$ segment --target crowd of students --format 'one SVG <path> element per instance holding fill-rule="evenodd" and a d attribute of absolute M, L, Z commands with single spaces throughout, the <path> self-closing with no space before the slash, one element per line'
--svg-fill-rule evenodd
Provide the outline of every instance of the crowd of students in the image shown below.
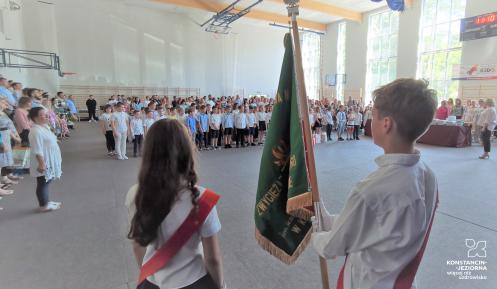
<path fill-rule="evenodd" d="M 61 207 L 61 203 L 49 201 L 49 185 L 52 180 L 60 178 L 62 173 L 62 158 L 57 141 L 69 136 L 69 118 L 76 107 L 73 100 L 66 98 L 63 92 L 57 93 L 57 97 L 52 98 L 40 89 L 34 88 L 23 88 L 22 83 L 11 81 L 0 75 L 0 164 L 1 172 L 0 197 L 12 195 L 14 191 L 11 187 L 21 181 L 27 165 L 31 175 L 37 179 L 36 193 L 40 212 L 46 212 L 56 210 Z M 21 154 L 21 164 L 14 162 L 14 149 Z"/>
<path fill-rule="evenodd" d="M 126 97 L 122 95 L 112 95 L 103 108 L 103 112 L 100 116 L 101 130 L 105 136 L 108 155 L 113 156 L 120 160 L 128 159 L 126 144 L 131 139 L 133 143 L 133 157 L 141 156 L 141 147 L 148 130 L 155 121 L 162 119 L 177 119 L 187 127 L 191 139 L 196 145 L 198 150 L 213 150 L 244 147 L 262 145 L 265 139 L 266 131 L 270 125 L 274 100 L 263 96 L 256 96 L 248 98 L 237 96 L 228 96 L 216 97 L 212 96 L 180 98 L 174 97 L 145 96 L 143 100 L 139 97 Z M 346 105 L 337 100 L 309 101 L 309 118 L 312 128 L 312 132 L 316 143 L 332 141 L 332 134 L 336 132 L 338 141 L 351 140 L 359 140 L 360 131 L 364 128 L 366 121 L 371 118 L 371 106 L 364 107 L 361 103 L 349 99 Z M 91 101 L 93 106 L 94 100 L 91 95 L 86 104 Z M 89 112 L 91 116 L 95 112 Z"/>

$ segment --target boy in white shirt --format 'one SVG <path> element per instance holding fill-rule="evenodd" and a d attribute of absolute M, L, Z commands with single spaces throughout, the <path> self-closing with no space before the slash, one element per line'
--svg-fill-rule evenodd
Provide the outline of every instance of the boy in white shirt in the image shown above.
<path fill-rule="evenodd" d="M 238 113 L 234 113 L 234 119 L 236 131 L 236 147 L 239 148 L 240 146 L 240 142 L 242 147 L 245 147 L 245 131 L 247 128 L 247 116 L 245 112 L 245 108 L 243 106 L 239 106 L 238 109 Z"/>
<path fill-rule="evenodd" d="M 372 129 L 374 143 L 384 149 L 385 154 L 375 160 L 379 168 L 355 186 L 352 190 L 341 213 L 337 215 L 329 215 L 321 204 L 320 222 L 313 221 L 315 228 L 320 227 L 325 231 L 312 233 L 312 244 L 318 254 L 326 258 L 333 258 L 337 256 L 346 256 L 345 264 L 339 275 L 337 288 L 352 289 L 393 289 L 402 284 L 404 288 L 411 288 L 428 239 L 438 200 L 437 180 L 434 174 L 420 159 L 420 154 L 414 147 L 416 140 L 426 131 L 434 116 L 436 108 L 435 91 L 429 89 L 426 81 L 410 79 L 399 79 L 374 91 L 374 101 Z"/>
<path fill-rule="evenodd" d="M 258 141 L 259 145 L 263 144 L 266 128 L 266 118 L 267 118 L 264 106 L 263 105 L 259 105 L 258 111 L 256 115 L 257 122 L 258 126 Z"/>
<path fill-rule="evenodd" d="M 218 141 L 221 122 L 221 114 L 219 114 L 219 110 L 218 107 L 214 107 L 212 113 L 209 118 L 210 135 L 211 145 L 214 150 L 218 149 Z"/>
<path fill-rule="evenodd" d="M 141 150 L 144 132 L 144 128 L 143 121 L 141 115 L 141 111 L 137 110 L 134 113 L 133 117 L 131 118 L 130 123 L 131 136 L 133 139 L 134 144 L 133 147 L 133 156 L 136 158 L 139 154 L 141 157 Z"/>
<path fill-rule="evenodd" d="M 153 112 L 155 111 L 149 110 L 147 107 L 145 110 L 146 116 L 143 121 L 144 129 L 144 135 L 146 136 L 147 133 L 150 128 L 154 123 L 156 120 L 155 121 Z"/>
<path fill-rule="evenodd" d="M 127 160 L 128 158 L 126 155 L 126 145 L 127 135 L 130 134 L 129 123 L 129 117 L 127 113 L 123 111 L 123 103 L 118 102 L 115 107 L 116 111 L 112 116 L 112 128 L 113 132 L 116 142 L 116 147 L 117 159 L 122 160 Z"/>
<path fill-rule="evenodd" d="M 248 130 L 248 145 L 255 146 L 254 139 L 256 124 L 256 116 L 254 112 L 254 108 L 252 106 L 249 110 L 249 113 L 247 114 Z"/>

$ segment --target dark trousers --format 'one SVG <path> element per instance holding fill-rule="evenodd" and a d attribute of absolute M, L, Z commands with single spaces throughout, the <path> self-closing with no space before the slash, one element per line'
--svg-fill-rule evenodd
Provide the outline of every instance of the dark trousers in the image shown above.
<path fill-rule="evenodd" d="M 203 133 L 204 137 L 203 141 L 204 141 L 205 148 L 208 148 L 210 145 L 210 136 L 209 132 L 205 132 Z"/>
<path fill-rule="evenodd" d="M 486 128 L 485 127 L 483 131 L 481 134 L 481 138 L 483 143 L 484 151 L 484 152 L 488 153 L 490 152 L 491 144 L 490 137 L 491 139 L 491 131 Z"/>
<path fill-rule="evenodd" d="M 49 185 L 51 181 L 46 181 L 45 176 L 39 176 L 41 177 L 37 177 L 37 181 L 36 194 L 38 201 L 40 207 L 43 207 L 47 205 L 49 200 Z"/>
<path fill-rule="evenodd" d="M 209 274 L 208 274 L 203 277 L 194 283 L 185 287 L 181 288 L 182 289 L 217 289 L 219 288 Z M 137 289 L 159 289 L 159 287 L 153 284 L 147 280 L 146 279 L 143 283 L 137 286 Z"/>
<path fill-rule="evenodd" d="M 327 140 L 329 141 L 331 140 L 331 136 L 333 125 L 331 124 L 327 124 L 326 128 Z"/>
<path fill-rule="evenodd" d="M 141 150 L 143 138 L 143 135 L 134 135 L 134 139 L 133 152 L 135 157 L 137 154 L 137 153 L 141 154 Z"/>
<path fill-rule="evenodd" d="M 29 130 L 28 129 L 24 129 L 19 135 L 21 139 L 21 146 L 24 147 L 28 147 L 30 146 L 29 141 L 29 137 L 28 139 L 29 134 Z"/>
<path fill-rule="evenodd" d="M 358 139 L 359 137 L 359 130 L 360 126 L 358 125 L 354 125 L 353 137 L 354 139 Z"/>
<path fill-rule="evenodd" d="M 207 132 L 198 132 L 197 135 L 197 143 L 199 148 L 205 147 L 206 149 L 209 145 L 208 143 L 209 139 L 208 134 Z"/>
<path fill-rule="evenodd" d="M 245 129 L 238 129 L 237 127 L 236 132 L 236 145 L 239 146 L 240 142 L 243 147 L 245 144 L 244 135 L 245 137 Z"/>
<path fill-rule="evenodd" d="M 107 150 L 110 152 L 115 151 L 115 141 L 114 136 L 112 131 L 106 131 L 105 138 L 106 136 L 106 142 Z"/>
<path fill-rule="evenodd" d="M 89 118 L 89 120 L 97 120 L 98 122 L 98 118 L 96 116 L 96 110 L 88 110 Z"/>

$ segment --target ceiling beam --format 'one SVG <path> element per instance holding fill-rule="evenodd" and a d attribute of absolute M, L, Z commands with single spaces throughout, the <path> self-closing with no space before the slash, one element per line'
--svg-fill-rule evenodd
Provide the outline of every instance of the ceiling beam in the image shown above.
<path fill-rule="evenodd" d="M 344 8 L 329 4 L 324 3 L 314 0 L 300 0 L 299 7 L 305 9 L 311 10 L 324 13 L 330 15 L 335 16 L 342 17 L 346 19 L 358 22 L 362 22 L 362 13 L 349 9 Z M 270 0 L 268 1 L 284 4 L 283 0 Z"/>
<path fill-rule="evenodd" d="M 211 12 L 216 13 L 224 9 L 227 5 L 216 3 L 209 2 L 208 0 L 151 0 L 158 3 L 175 5 L 181 7 L 197 9 Z M 271 22 L 280 23 L 278 24 L 288 25 L 290 18 L 285 15 L 268 12 L 257 10 L 252 9 L 245 17 Z M 326 24 L 308 20 L 302 19 L 298 19 L 299 26 L 305 28 L 320 31 L 326 31 Z M 241 10 L 244 8 L 236 7 L 237 9 Z"/>

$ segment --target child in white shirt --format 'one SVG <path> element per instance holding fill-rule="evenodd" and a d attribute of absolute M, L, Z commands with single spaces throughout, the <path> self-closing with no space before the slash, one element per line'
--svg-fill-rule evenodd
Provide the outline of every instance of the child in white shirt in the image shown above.
<path fill-rule="evenodd" d="M 138 110 L 133 112 L 135 113 L 134 114 L 130 121 L 131 136 L 132 136 L 134 144 L 133 147 L 133 156 L 136 157 L 139 155 L 141 156 L 141 150 L 144 133 L 144 128 L 143 121 L 141 116 L 141 112 Z"/>
<path fill-rule="evenodd" d="M 112 106 L 108 104 L 104 107 L 105 112 L 100 116 L 99 120 L 101 124 L 102 131 L 106 138 L 106 144 L 108 152 L 108 156 L 113 156 L 116 154 L 115 149 L 115 141 L 113 133 L 112 124 Z"/>
<path fill-rule="evenodd" d="M 250 107 L 249 112 L 247 115 L 248 129 L 248 145 L 255 146 L 257 145 L 254 142 L 254 138 L 256 126 L 256 116 L 254 112 L 254 108 Z"/>
<path fill-rule="evenodd" d="M 238 109 L 238 113 L 234 113 L 234 120 L 236 131 L 236 148 L 240 147 L 240 142 L 242 147 L 245 147 L 245 131 L 247 128 L 247 116 L 245 112 L 245 108 L 243 106 L 239 106 Z"/>
<path fill-rule="evenodd" d="M 349 110 L 347 116 L 347 140 L 353 140 L 354 127 L 355 125 L 356 116 L 352 108 L 349 108 Z"/>
<path fill-rule="evenodd" d="M 218 149 L 218 141 L 221 122 L 222 116 L 221 118 L 221 114 L 219 114 L 219 109 L 215 106 L 212 113 L 209 118 L 210 135 L 211 145 L 214 150 Z"/>
<path fill-rule="evenodd" d="M 258 132 L 258 141 L 259 145 L 263 144 L 263 142 L 267 126 L 266 119 L 267 118 L 265 110 L 263 105 L 259 105 L 258 111 L 256 115 Z"/>
<path fill-rule="evenodd" d="M 130 134 L 129 123 L 129 118 L 128 114 L 124 111 L 124 107 L 122 102 L 118 102 L 115 107 L 116 111 L 112 116 L 112 128 L 113 132 L 116 142 L 116 147 L 117 159 L 122 160 L 127 160 L 128 158 L 126 155 L 126 145 L 127 135 Z"/>
<path fill-rule="evenodd" d="M 320 223 L 314 219 L 313 225 L 325 231 L 312 233 L 312 244 L 317 253 L 326 258 L 333 258 L 337 256 L 346 256 L 345 264 L 340 274 L 338 287 L 346 289 L 393 289 L 402 284 L 402 288 L 411 288 L 413 281 L 427 242 L 438 200 L 438 190 L 436 177 L 429 167 L 420 160 L 420 153 L 414 147 L 416 140 L 426 131 L 434 116 L 436 109 L 435 93 L 424 80 L 399 79 L 374 91 L 374 104 L 372 126 L 374 143 L 382 148 L 386 153 L 376 159 L 378 169 L 354 186 L 342 211 L 337 215 L 329 215 L 321 203 Z"/>
<path fill-rule="evenodd" d="M 146 109 L 145 112 L 146 112 L 146 116 L 143 122 L 144 128 L 144 135 L 146 136 L 147 133 L 150 128 L 154 123 L 155 121 L 153 111 Z"/>

